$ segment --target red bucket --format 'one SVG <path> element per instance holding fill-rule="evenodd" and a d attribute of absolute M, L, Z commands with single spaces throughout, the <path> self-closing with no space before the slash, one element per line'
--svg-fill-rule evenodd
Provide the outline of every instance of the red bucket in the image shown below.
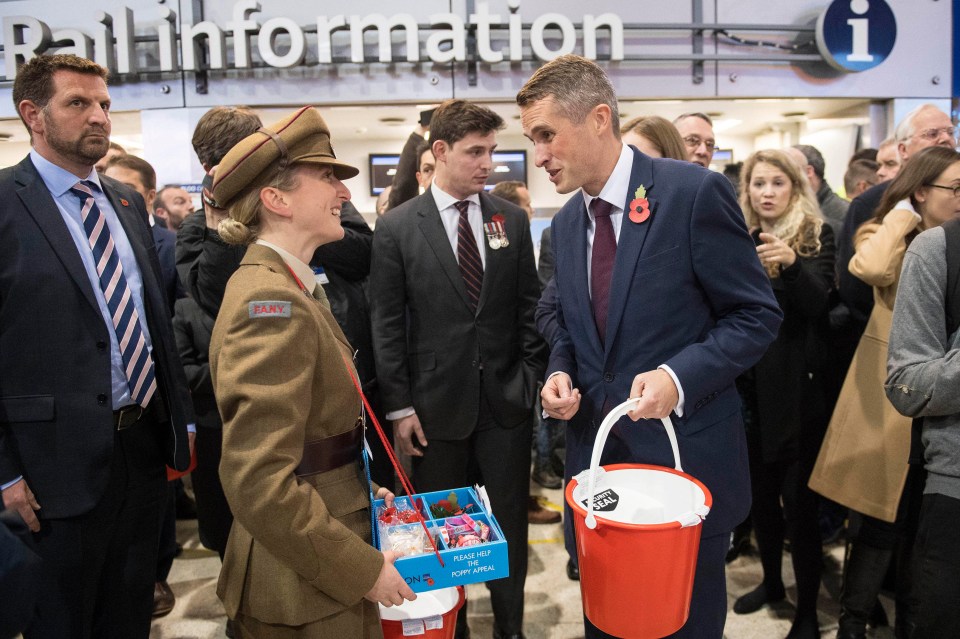
<path fill-rule="evenodd" d="M 573 512 L 580 572 L 582 601 L 585 615 L 600 630 L 615 636 L 641 639 L 665 637 L 680 629 L 688 618 L 703 520 L 712 506 L 712 495 L 702 483 L 682 471 L 674 428 L 669 418 L 662 419 L 674 453 L 675 469 L 639 464 L 618 464 L 598 467 L 610 428 L 637 403 L 634 398 L 616 407 L 601 424 L 593 450 L 590 468 L 571 480 L 565 489 L 565 497 Z"/>
<path fill-rule="evenodd" d="M 407 637 L 417 637 L 421 639 L 453 639 L 455 634 L 456 620 L 458 612 L 465 602 L 465 593 L 463 587 L 453 587 L 418 593 L 415 601 L 405 601 L 402 605 L 389 607 L 379 606 L 384 639 L 403 639 Z"/>

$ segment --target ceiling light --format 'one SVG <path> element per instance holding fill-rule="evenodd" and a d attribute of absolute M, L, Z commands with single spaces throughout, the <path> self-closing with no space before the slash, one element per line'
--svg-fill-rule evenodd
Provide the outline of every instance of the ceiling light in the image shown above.
<path fill-rule="evenodd" d="M 743 120 L 732 118 L 728 118 L 724 119 L 713 119 L 713 129 L 715 133 L 721 133 L 732 129 L 742 124 Z"/>

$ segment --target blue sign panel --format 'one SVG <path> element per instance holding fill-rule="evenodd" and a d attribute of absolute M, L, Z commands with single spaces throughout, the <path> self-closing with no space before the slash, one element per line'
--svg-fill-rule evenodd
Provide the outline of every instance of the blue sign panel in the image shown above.
<path fill-rule="evenodd" d="M 819 18 L 816 31 L 816 39 L 819 51 L 831 66 L 846 72 L 859 72 L 871 69 L 879 65 L 888 57 L 894 46 L 896 38 L 896 21 L 890 6 L 883 0 L 834 0 Z"/>

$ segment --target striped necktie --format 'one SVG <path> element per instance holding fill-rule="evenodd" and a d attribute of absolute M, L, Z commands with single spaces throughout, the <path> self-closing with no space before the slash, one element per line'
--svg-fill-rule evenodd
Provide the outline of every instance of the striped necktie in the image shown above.
<path fill-rule="evenodd" d="M 105 217 L 99 208 L 93 195 L 94 183 L 82 180 L 69 190 L 79 198 L 82 207 L 81 217 L 97 269 L 100 285 L 110 313 L 123 362 L 132 399 L 141 406 L 146 407 L 157 388 L 153 361 L 146 344 L 138 313 Z"/>
<path fill-rule="evenodd" d="M 472 309 L 476 311 L 478 305 L 483 277 L 483 267 L 476 241 L 467 214 L 469 201 L 457 201 L 454 205 L 459 212 L 457 255 L 458 261 Z"/>

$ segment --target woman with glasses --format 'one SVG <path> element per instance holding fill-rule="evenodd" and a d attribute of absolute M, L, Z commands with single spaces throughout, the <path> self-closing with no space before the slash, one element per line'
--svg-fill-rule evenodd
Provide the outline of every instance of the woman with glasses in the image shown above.
<path fill-rule="evenodd" d="M 911 420 L 899 414 L 884 395 L 888 342 L 903 257 L 912 239 L 921 232 L 960 215 L 960 152 L 938 146 L 920 150 L 901 170 L 886 191 L 874 218 L 861 226 L 854 237 L 855 254 L 849 264 L 850 272 L 873 287 L 875 305 L 845 380 L 810 485 L 820 493 L 850 508 L 861 522 L 845 562 L 838 639 L 862 639 L 890 562 L 899 543 L 896 603 L 896 637 L 909 637 L 916 618 L 908 569 L 923 485 L 922 464 L 909 465 Z"/>
<path fill-rule="evenodd" d="M 781 574 L 784 537 L 789 535 L 797 588 L 796 615 L 787 639 L 816 639 L 820 638 L 816 612 L 822 562 L 817 497 L 806 485 L 830 414 L 825 404 L 821 376 L 824 357 L 828 302 L 834 279 L 834 241 L 832 229 L 824 221 L 804 173 L 782 150 L 765 150 L 750 155 L 743 168 L 740 202 L 760 259 L 770 277 L 773 290 L 784 315 L 779 334 L 762 359 L 740 381 L 753 390 L 744 395 L 755 398 L 752 426 L 747 433 L 753 496 L 752 517 L 763 569 L 763 583 L 735 601 L 734 611 L 739 614 L 755 612 L 765 604 L 785 599 L 785 590 Z"/>

